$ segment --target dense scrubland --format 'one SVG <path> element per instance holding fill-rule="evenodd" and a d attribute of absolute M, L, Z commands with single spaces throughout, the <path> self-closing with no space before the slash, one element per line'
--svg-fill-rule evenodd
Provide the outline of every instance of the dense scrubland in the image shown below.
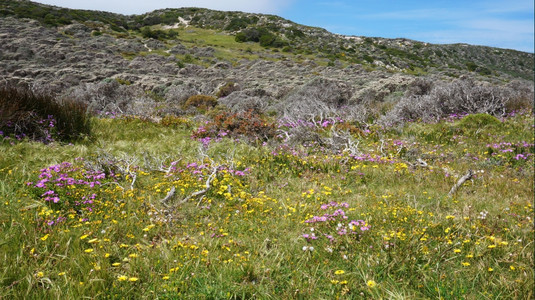
<path fill-rule="evenodd" d="M 135 16 L 58 8 L 25 1 L 3 1 L 0 10 L 0 298 L 41 299 L 68 298 L 259 299 L 532 299 L 534 282 L 534 229 L 533 220 L 534 170 L 533 53 L 466 45 L 435 45 L 408 40 L 341 36 L 272 16 L 191 8 L 163 10 Z"/>

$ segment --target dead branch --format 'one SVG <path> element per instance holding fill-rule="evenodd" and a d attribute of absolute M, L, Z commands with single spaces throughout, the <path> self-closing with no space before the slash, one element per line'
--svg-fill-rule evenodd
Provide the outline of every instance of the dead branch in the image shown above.
<path fill-rule="evenodd" d="M 221 166 L 217 165 L 215 166 L 214 166 L 211 173 L 206 181 L 205 185 L 205 189 L 197 191 L 186 197 L 177 204 L 180 205 L 185 203 L 192 198 L 200 195 L 204 195 L 211 187 L 211 182 L 214 180 L 218 170 Z"/>
<path fill-rule="evenodd" d="M 468 180 L 470 180 L 473 176 L 474 174 L 472 170 L 470 169 L 464 176 L 459 179 L 457 183 L 453 186 L 448 194 L 448 196 L 452 196 L 457 190 L 459 188 Z"/>
<path fill-rule="evenodd" d="M 164 198 L 159 201 L 165 206 L 168 207 L 167 202 L 174 196 L 176 189 L 173 185 L 170 190 Z"/>

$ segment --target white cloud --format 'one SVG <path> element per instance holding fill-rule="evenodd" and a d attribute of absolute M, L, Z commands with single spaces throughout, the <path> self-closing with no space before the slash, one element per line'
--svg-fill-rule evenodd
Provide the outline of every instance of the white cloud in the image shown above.
<path fill-rule="evenodd" d="M 229 11 L 241 11 L 259 13 L 268 13 L 273 14 L 280 13 L 286 7 L 290 5 L 292 1 L 286 0 L 232 0 L 228 1 L 212 0 L 157 0 L 153 1 L 139 0 L 122 1 L 114 0 L 93 0 L 89 1 L 85 0 L 38 0 L 40 3 L 70 8 L 83 9 L 106 11 L 125 14 L 140 14 L 152 11 L 156 9 L 187 7 L 197 7 Z"/>

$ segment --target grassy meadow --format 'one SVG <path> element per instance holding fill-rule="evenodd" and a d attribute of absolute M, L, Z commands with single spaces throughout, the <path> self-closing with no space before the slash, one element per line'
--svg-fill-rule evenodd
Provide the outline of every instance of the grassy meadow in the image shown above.
<path fill-rule="evenodd" d="M 11 299 L 155 298 L 170 299 L 534 299 L 533 222 L 534 156 L 533 113 L 512 115 L 500 120 L 482 114 L 444 120 L 438 123 L 411 122 L 397 128 L 372 127 L 352 132 L 358 142 L 358 153 L 334 152 L 319 145 L 292 146 L 279 136 L 262 142 L 222 135 L 208 141 L 191 137 L 201 124 L 187 118 L 165 118 L 159 122 L 132 118 L 91 118 L 92 136 L 74 143 L 43 143 L 5 138 L 0 145 L 0 298 Z M 474 175 L 449 196 L 450 190 L 471 169 Z M 329 124 L 311 129 L 324 136 L 331 134 Z"/>

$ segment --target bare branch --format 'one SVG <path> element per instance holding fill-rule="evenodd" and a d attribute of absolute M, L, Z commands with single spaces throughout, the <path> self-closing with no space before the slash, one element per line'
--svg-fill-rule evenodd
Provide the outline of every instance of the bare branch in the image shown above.
<path fill-rule="evenodd" d="M 468 180 L 470 180 L 473 176 L 474 174 L 472 170 L 470 169 L 464 176 L 459 179 L 457 183 L 453 186 L 448 194 L 448 196 L 452 196 L 457 190 L 459 188 Z"/>

